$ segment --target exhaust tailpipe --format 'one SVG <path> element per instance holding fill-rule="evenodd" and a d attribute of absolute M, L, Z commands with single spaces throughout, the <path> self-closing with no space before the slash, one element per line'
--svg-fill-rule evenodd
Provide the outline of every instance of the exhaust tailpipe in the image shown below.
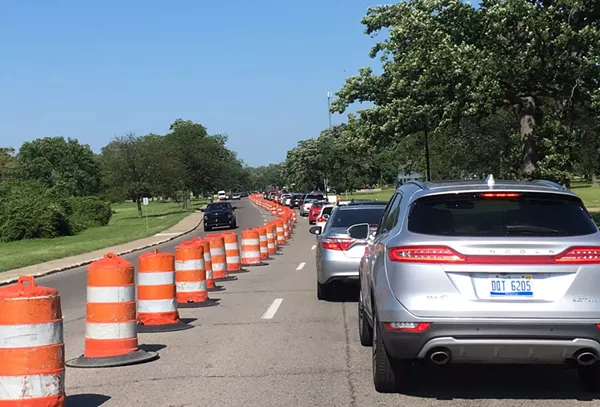
<path fill-rule="evenodd" d="M 595 353 L 588 351 L 585 350 L 578 353 L 575 358 L 578 364 L 582 366 L 589 366 L 595 363 L 597 360 Z"/>
<path fill-rule="evenodd" d="M 451 358 L 450 352 L 444 349 L 437 349 L 439 350 L 435 350 L 430 353 L 430 361 L 435 364 L 438 365 L 443 365 L 449 363 Z"/>

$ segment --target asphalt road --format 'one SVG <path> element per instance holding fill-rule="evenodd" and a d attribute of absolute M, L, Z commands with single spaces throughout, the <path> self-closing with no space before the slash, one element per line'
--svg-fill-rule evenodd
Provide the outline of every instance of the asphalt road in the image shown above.
<path fill-rule="evenodd" d="M 195 327 L 187 331 L 138 335 L 144 349 L 160 351 L 160 359 L 141 365 L 104 369 L 67 369 L 67 406 L 157 406 L 168 407 L 225 406 L 484 406 L 553 406 L 600 405 L 591 395 L 582 391 L 575 372 L 552 367 L 498 367 L 482 366 L 422 368 L 414 372 L 415 389 L 411 394 L 385 395 L 376 393 L 372 386 L 370 348 L 362 347 L 358 341 L 356 306 L 357 291 L 351 287 L 343 289 L 336 301 L 324 302 L 316 300 L 314 253 L 315 238 L 307 233 L 307 221 L 302 218 L 290 244 L 266 266 L 251 268 L 248 273 L 237 275 L 239 280 L 223 283 L 227 290 L 210 295 L 221 300 L 219 306 L 201 309 L 180 309 L 180 316 L 190 320 Z M 65 336 L 67 358 L 77 357 L 83 352 L 85 305 L 85 270 L 80 269 L 39 279 L 39 283 L 60 289 L 65 316 Z M 264 223 L 262 213 L 245 200 L 239 204 L 238 221 L 241 229 Z M 159 249 L 171 251 L 185 237 L 164 245 Z M 135 264 L 137 253 L 126 257 Z"/>

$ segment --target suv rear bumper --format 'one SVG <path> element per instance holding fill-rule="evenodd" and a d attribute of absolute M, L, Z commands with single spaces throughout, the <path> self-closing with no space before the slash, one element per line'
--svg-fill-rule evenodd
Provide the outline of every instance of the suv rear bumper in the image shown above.
<path fill-rule="evenodd" d="M 433 323 L 425 332 L 417 333 L 390 331 L 381 326 L 381 333 L 387 353 L 395 359 L 428 359 L 431 352 L 442 348 L 450 352 L 452 361 L 458 363 L 529 363 L 538 364 L 542 363 L 561 364 L 573 358 L 574 354 L 584 349 L 593 352 L 600 360 L 600 329 L 593 324 L 486 324 L 482 325 L 468 324 Z"/>

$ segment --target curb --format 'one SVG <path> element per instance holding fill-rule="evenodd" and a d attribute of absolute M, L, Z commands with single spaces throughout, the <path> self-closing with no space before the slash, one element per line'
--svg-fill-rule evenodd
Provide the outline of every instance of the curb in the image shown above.
<path fill-rule="evenodd" d="M 113 253 L 119 256 L 163 244 L 176 239 L 195 230 L 204 222 L 202 218 L 194 227 L 179 234 L 170 236 L 162 240 L 134 248 L 115 252 Z M 46 276 L 69 270 L 89 264 L 101 259 L 103 257 L 98 257 L 92 259 L 83 261 L 65 266 L 32 274 L 27 274 L 35 278 Z M 17 281 L 19 277 L 17 276 L 4 280 L 0 280 L 0 286 L 11 284 Z M 97 250 L 103 250 L 102 248 Z M 2 274 L 0 273 L 0 279 Z M 193 215 L 191 214 L 187 216 Z"/>

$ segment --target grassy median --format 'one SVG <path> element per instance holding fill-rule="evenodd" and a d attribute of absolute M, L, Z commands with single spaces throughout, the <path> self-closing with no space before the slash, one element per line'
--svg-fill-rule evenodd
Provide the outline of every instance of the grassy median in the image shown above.
<path fill-rule="evenodd" d="M 580 196 L 587 208 L 595 212 L 600 210 L 600 187 L 582 184 L 572 188 L 572 192 Z M 351 199 L 371 199 L 388 201 L 393 194 L 395 190 L 390 188 L 374 192 L 355 192 L 354 194 L 350 195 L 341 194 L 342 200 Z"/>
<path fill-rule="evenodd" d="M 114 213 L 108 225 L 103 227 L 90 228 L 76 235 L 50 239 L 33 239 L 4 243 L 0 243 L 0 272 L 14 269 L 100 249 L 151 236 L 175 225 L 185 217 L 190 214 L 191 210 L 183 210 L 180 204 L 172 203 L 159 203 L 151 202 L 148 206 L 148 229 L 146 225 L 146 217 L 138 218 L 136 203 L 128 203 L 112 205 Z M 204 205 L 204 201 L 193 201 L 193 209 L 198 209 Z"/>

